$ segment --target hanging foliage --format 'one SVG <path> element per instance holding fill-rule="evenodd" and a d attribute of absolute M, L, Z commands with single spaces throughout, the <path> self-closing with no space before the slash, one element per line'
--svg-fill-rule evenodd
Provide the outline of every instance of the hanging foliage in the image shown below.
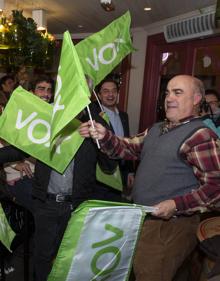
<path fill-rule="evenodd" d="M 32 18 L 25 18 L 23 15 L 23 11 L 13 10 L 12 13 L 12 19 L 10 23 L 5 17 L 1 17 L 0 34 L 0 66 L 3 67 L 9 66 L 12 68 L 16 68 L 22 65 L 36 67 L 46 68 L 50 67 L 52 62 L 53 52 L 55 45 L 54 37 L 46 32 L 42 33 L 37 30 L 37 25 Z"/>

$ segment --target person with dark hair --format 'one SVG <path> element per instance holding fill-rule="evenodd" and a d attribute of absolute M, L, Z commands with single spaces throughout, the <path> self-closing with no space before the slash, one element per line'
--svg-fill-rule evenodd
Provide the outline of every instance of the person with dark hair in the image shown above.
<path fill-rule="evenodd" d="M 214 123 L 215 123 L 216 127 L 220 126 L 220 94 L 214 89 L 207 89 L 205 92 L 205 99 L 207 106 L 207 111 L 206 113 L 210 114 L 211 118 L 212 118 Z"/>
<path fill-rule="evenodd" d="M 6 180 L 7 184 L 5 187 L 5 191 L 8 196 L 15 202 L 20 205 L 26 208 L 32 212 L 33 210 L 33 204 L 31 195 L 32 191 L 32 184 L 35 162 L 33 158 L 28 159 L 24 159 L 24 161 L 19 161 L 12 163 L 5 163 L 4 168 L 6 176 Z M 49 102 L 52 100 L 53 92 L 53 80 L 49 77 L 45 75 L 40 75 L 33 80 L 31 84 L 30 91 L 35 95 L 47 102 Z M 5 146 L 5 142 L 0 140 L 0 147 Z"/>
<path fill-rule="evenodd" d="M 0 106 L 4 108 L 6 105 L 15 87 L 15 80 L 13 76 L 11 75 L 4 75 L 0 80 Z"/>
<path fill-rule="evenodd" d="M 55 258 L 65 230 L 71 214 L 78 206 L 82 202 L 89 199 L 94 199 L 111 200 L 112 197 L 106 198 L 105 195 L 99 195 L 99 188 L 96 184 L 96 165 L 98 161 L 102 169 L 110 173 L 114 172 L 115 166 L 115 161 L 110 159 L 99 151 L 93 141 L 86 139 L 82 144 L 62 175 L 47 165 L 40 161 L 36 160 L 34 176 L 32 179 L 32 198 L 30 202 L 32 205 L 35 225 L 34 242 L 34 256 L 33 260 L 34 266 L 34 281 L 46 281 L 52 267 L 53 260 Z M 40 77 L 33 81 L 31 88 L 34 94 L 46 101 L 50 101 L 52 93 L 52 86 L 50 82 Z M 20 160 L 27 156 L 22 152 L 11 146 L 0 148 L 0 164 L 7 162 L 16 161 Z"/>
<path fill-rule="evenodd" d="M 44 75 L 40 75 L 30 82 L 30 85 L 29 90 L 39 97 L 43 100 L 50 103 L 53 101 L 54 83 L 53 79 L 52 79 L 48 76 Z"/>
<path fill-rule="evenodd" d="M 119 137 L 129 137 L 130 135 L 128 114 L 125 112 L 118 109 L 118 103 L 120 92 L 120 76 L 114 73 L 109 75 L 97 85 L 96 90 L 97 94 L 102 106 L 103 111 L 105 112 L 109 120 L 110 129 Z M 122 176 L 123 189 L 125 196 L 129 193 L 133 184 L 134 177 L 133 174 L 134 171 L 132 163 L 127 161 L 123 160 L 119 162 L 120 171 Z M 99 107 L 98 113 L 100 114 L 101 108 Z"/>
<path fill-rule="evenodd" d="M 134 259 L 134 271 L 136 280 L 141 281 L 171 281 L 180 267 L 197 245 L 197 231 L 200 220 L 199 213 L 214 209 L 216 203 L 220 202 L 220 149 L 218 136 L 204 124 L 202 119 L 199 115 L 199 108 L 205 92 L 202 81 L 192 76 L 186 75 L 177 75 L 169 81 L 166 88 L 165 106 L 166 120 L 155 124 L 144 132 L 132 138 L 119 138 L 100 124 L 94 122 L 94 127 L 91 126 L 91 121 L 80 125 L 80 134 L 85 137 L 91 137 L 99 140 L 102 151 L 115 159 L 140 160 L 135 178 L 133 192 L 133 199 L 136 204 L 153 207 L 152 213 L 146 215 Z"/>

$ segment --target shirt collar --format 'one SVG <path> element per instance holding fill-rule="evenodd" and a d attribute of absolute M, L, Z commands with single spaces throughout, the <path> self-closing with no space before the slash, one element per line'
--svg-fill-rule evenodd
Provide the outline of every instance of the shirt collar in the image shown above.
<path fill-rule="evenodd" d="M 166 120 L 162 123 L 161 128 L 161 132 L 162 134 L 166 133 L 170 130 L 179 126 L 187 123 L 193 120 L 194 119 L 200 118 L 200 116 L 196 116 L 192 115 L 185 118 L 181 119 L 180 120 L 178 123 L 171 123 L 170 121 Z"/>
<path fill-rule="evenodd" d="M 108 108 L 104 106 L 103 107 L 103 108 L 106 113 L 115 114 L 119 114 L 119 112 L 117 108 L 116 106 L 114 111 L 113 111 Z"/>

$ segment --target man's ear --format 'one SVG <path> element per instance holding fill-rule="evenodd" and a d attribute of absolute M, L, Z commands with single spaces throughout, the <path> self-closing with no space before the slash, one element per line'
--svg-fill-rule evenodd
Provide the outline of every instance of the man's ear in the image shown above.
<path fill-rule="evenodd" d="M 194 96 L 194 105 L 198 105 L 202 100 L 202 98 L 201 94 L 195 93 Z"/>

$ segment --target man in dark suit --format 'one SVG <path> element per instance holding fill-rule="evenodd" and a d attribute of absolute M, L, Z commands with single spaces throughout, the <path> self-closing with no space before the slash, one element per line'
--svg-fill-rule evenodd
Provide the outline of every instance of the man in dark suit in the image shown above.
<path fill-rule="evenodd" d="M 120 88 L 120 80 L 118 76 L 109 74 L 96 88 L 96 91 L 98 94 L 99 99 L 102 105 L 104 111 L 109 119 L 110 127 L 115 134 L 116 135 L 122 137 L 129 137 L 130 133 L 129 128 L 129 121 L 128 114 L 118 109 L 117 104 L 118 104 Z M 131 187 L 134 179 L 133 174 L 133 166 L 131 162 L 125 161 L 123 160 L 119 162 L 120 172 L 121 170 L 122 179 L 124 190 Z"/>
<path fill-rule="evenodd" d="M 97 161 L 103 170 L 110 173 L 115 170 L 115 161 L 110 159 L 98 150 L 94 142 L 86 139 L 83 143 L 66 169 L 63 174 L 57 172 L 49 166 L 38 160 L 36 162 L 34 176 L 31 183 L 32 195 L 29 204 L 31 204 L 35 222 L 34 245 L 34 281 L 46 281 L 52 266 L 52 262 L 55 257 L 71 214 L 78 206 L 82 202 L 89 199 L 95 199 L 115 201 L 114 195 L 108 190 L 104 193 L 100 193 L 100 186 L 96 186 L 96 167 Z M 0 165 L 8 162 L 12 162 L 21 160 L 29 156 L 21 151 L 11 146 L 0 148 Z M 52 96 L 48 95 L 49 86 L 44 79 L 44 83 L 36 83 L 37 87 L 33 88 L 34 92 L 41 98 L 48 102 Z M 40 94 L 36 93 L 37 90 Z"/>
<path fill-rule="evenodd" d="M 66 169 L 63 174 L 57 172 L 42 162 L 37 160 L 35 167 L 35 172 L 33 180 L 32 195 L 33 212 L 35 224 L 34 243 L 34 281 L 46 281 L 52 266 L 52 262 L 55 257 L 72 211 L 82 202 L 89 199 L 106 199 L 97 197 L 95 168 L 99 157 L 98 151 L 93 141 L 89 140 L 85 140 Z M 11 146 L 7 146 L 0 149 L 0 164 L 21 160 L 28 155 Z M 109 158 L 108 160 L 108 169 L 109 167 Z"/>

